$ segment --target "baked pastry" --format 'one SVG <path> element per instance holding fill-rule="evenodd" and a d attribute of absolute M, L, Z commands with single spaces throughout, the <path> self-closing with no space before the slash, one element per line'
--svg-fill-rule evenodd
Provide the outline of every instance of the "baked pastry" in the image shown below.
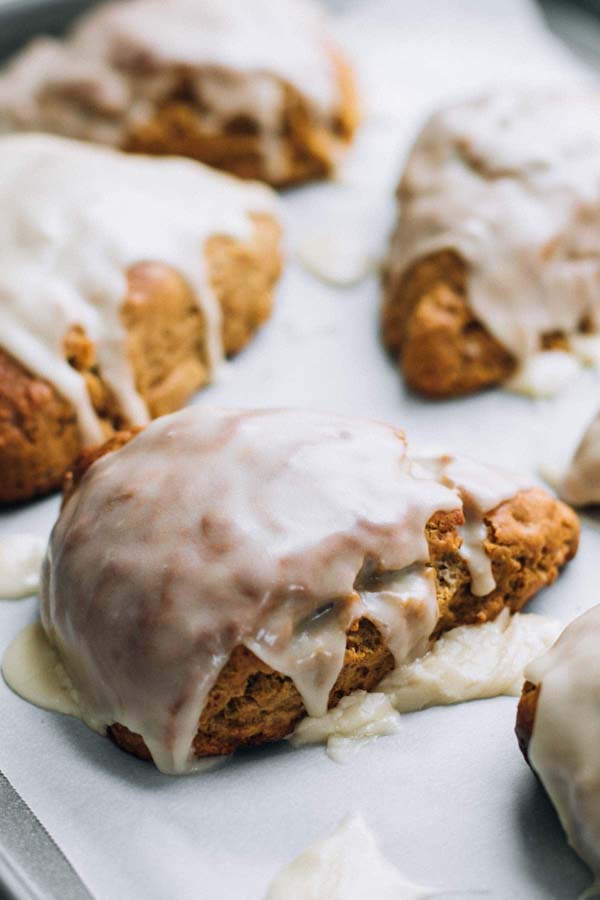
<path fill-rule="evenodd" d="M 326 414 L 283 410 L 238 412 L 196 406 L 154 422 L 132 440 L 127 432 L 82 458 L 68 482 L 63 508 L 52 535 L 42 577 L 41 621 L 70 678 L 85 718 L 128 751 L 153 760 L 164 771 L 183 772 L 193 759 L 284 738 L 305 714 L 320 715 L 356 688 L 371 690 L 397 664 L 427 650 L 430 638 L 459 623 L 486 621 L 506 607 L 517 611 L 541 588 L 551 582 L 576 551 L 579 525 L 573 511 L 540 489 L 524 489 L 519 481 L 492 468 L 453 458 L 418 460 L 408 456 L 403 434 L 387 425 Z"/>
<path fill-rule="evenodd" d="M 151 418 L 179 408 L 194 391 L 209 381 L 222 356 L 238 353 L 270 312 L 272 291 L 280 269 L 279 238 L 275 195 L 263 185 L 245 183 L 187 160 L 127 156 L 114 151 L 43 135 L 12 135 L 0 139 L 0 433 L 0 504 L 21 501 L 57 488 L 82 447 L 97 444 L 121 427 L 143 425 Z"/>
<path fill-rule="evenodd" d="M 558 485 L 559 493 L 572 504 L 579 506 L 600 504 L 600 412 L 593 420 L 585 433 L 565 474 Z"/>
<path fill-rule="evenodd" d="M 568 626 L 551 649 L 529 667 L 518 710 L 516 732 L 522 752 L 542 783 L 556 809 L 571 845 L 592 869 L 596 878 L 600 877 L 600 765 L 598 755 L 600 736 L 600 711 L 599 702 L 600 670 L 598 648 L 600 636 L 600 606 L 596 606 L 579 617 Z"/>
<path fill-rule="evenodd" d="M 430 397 L 453 397 L 501 383 L 525 367 L 537 353 L 552 349 L 570 350 L 573 338 L 600 329 L 600 220 L 598 213 L 600 198 L 600 93 L 533 93 L 525 94 L 497 94 L 438 111 L 425 126 L 412 151 L 398 190 L 399 215 L 386 262 L 382 327 L 384 341 L 400 365 L 405 379 L 412 388 Z"/>
<path fill-rule="evenodd" d="M 120 0 L 101 6 L 82 17 L 65 40 L 37 38 L 17 56 L 0 77 L 0 129 L 46 131 L 137 152 L 188 156 L 242 177 L 263 180 L 280 187 L 330 175 L 342 150 L 350 143 L 358 121 L 353 73 L 329 34 L 325 15 L 309 0 Z"/>

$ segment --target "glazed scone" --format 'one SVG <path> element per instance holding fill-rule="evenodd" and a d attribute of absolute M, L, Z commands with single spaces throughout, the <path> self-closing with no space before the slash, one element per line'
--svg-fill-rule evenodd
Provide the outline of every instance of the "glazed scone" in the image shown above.
<path fill-rule="evenodd" d="M 116 0 L 84 15 L 64 40 L 38 38 L 17 55 L 0 76 L 0 129 L 45 131 L 143 153 L 187 156 L 238 175 L 282 186 L 329 176 L 352 137 L 358 120 L 353 72 L 330 36 L 328 18 L 311 0 Z"/>
<path fill-rule="evenodd" d="M 0 138 L 0 451 L 0 503 L 14 503 L 57 488 L 82 448 L 98 444 L 119 428 L 146 424 L 149 419 L 180 408 L 192 393 L 210 380 L 223 355 L 238 353 L 270 313 L 272 292 L 280 270 L 279 230 L 276 197 L 267 187 L 238 180 L 187 160 L 139 157 L 45 135 L 13 135 Z"/>
<path fill-rule="evenodd" d="M 53 532 L 43 572 L 41 611 L 43 626 L 70 679 L 84 719 L 127 750 L 153 760 L 165 772 L 182 772 L 197 758 L 283 738 L 307 712 L 316 717 L 356 688 L 373 689 L 387 672 L 426 650 L 432 638 L 456 624 L 486 621 L 506 607 L 517 611 L 540 589 L 551 582 L 577 549 L 578 521 L 570 509 L 544 492 L 490 467 L 450 457 L 421 460 L 408 455 L 403 435 L 388 425 L 321 413 L 293 411 L 237 411 L 193 407 L 154 422 L 133 438 L 126 433 L 83 458 L 68 482 L 62 511 Z"/>
<path fill-rule="evenodd" d="M 536 92 L 527 94 L 499 94 L 464 103 L 435 113 L 414 144 L 398 192 L 399 213 L 386 264 L 382 321 L 383 340 L 398 361 L 408 386 L 428 396 L 443 398 L 465 394 L 505 382 L 511 375 L 522 375 L 541 351 L 570 350 L 573 339 L 600 330 L 600 216 L 600 93 L 561 94 Z"/>
<path fill-rule="evenodd" d="M 522 752 L 542 783 L 556 809 L 570 844 L 591 868 L 597 880 L 600 876 L 600 767 L 598 759 L 598 749 L 600 738 L 600 656 L 597 651 L 600 635 L 600 606 L 596 606 L 579 617 L 568 626 L 551 649 L 529 667 L 518 710 L 516 732 Z"/>

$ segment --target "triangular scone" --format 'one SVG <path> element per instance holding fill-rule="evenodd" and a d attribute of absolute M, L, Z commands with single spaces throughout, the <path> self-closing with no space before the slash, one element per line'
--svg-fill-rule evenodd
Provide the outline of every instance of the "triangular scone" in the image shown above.
<path fill-rule="evenodd" d="M 241 181 L 188 160 L 142 157 L 44 135 L 10 135 L 0 140 L 0 503 L 13 503 L 57 488 L 82 447 L 97 444 L 119 428 L 144 424 L 151 418 L 178 409 L 196 389 L 207 383 L 223 355 L 238 353 L 270 313 L 273 287 L 279 275 L 280 261 L 276 197 L 266 186 Z"/>
<path fill-rule="evenodd" d="M 572 350 L 600 327 L 600 93 L 559 94 L 557 93 L 497 94 L 446 109 L 433 115 L 415 143 L 398 191 L 399 216 L 387 258 L 382 324 L 384 341 L 398 359 L 407 383 L 415 390 L 434 397 L 452 397 L 503 382 L 544 350 Z"/>
<path fill-rule="evenodd" d="M 600 639 L 600 606 L 595 606 L 569 624 L 549 651 L 529 665 L 518 709 L 516 731 L 521 750 L 547 792 L 556 809 L 570 844 L 591 868 L 597 881 L 600 876 L 600 768 L 598 750 L 600 731 L 599 687 L 600 683 L 600 657 L 598 651 Z"/>
<path fill-rule="evenodd" d="M 42 592 L 42 622 L 69 675 L 85 718 L 129 751 L 154 760 L 163 771 L 184 771 L 194 759 L 283 738 L 305 714 L 320 715 L 355 688 L 373 689 L 392 668 L 426 651 L 430 640 L 455 625 L 494 618 L 505 607 L 518 610 L 540 589 L 551 582 L 577 549 L 578 523 L 573 511 L 546 493 L 494 468 L 451 457 L 417 459 L 409 455 L 403 435 L 388 425 L 321 413 L 279 410 L 246 412 L 194 407 L 154 422 L 132 440 L 126 432 L 82 460 L 73 475 L 49 546 Z"/>
<path fill-rule="evenodd" d="M 352 138 L 358 120 L 353 74 L 329 34 L 327 18 L 312 0 L 119 0 L 103 5 L 83 16 L 65 39 L 37 38 L 15 58 L 0 76 L 0 130 L 44 131 L 143 153 L 189 156 L 242 177 L 262 180 L 280 186 L 328 176 Z"/>

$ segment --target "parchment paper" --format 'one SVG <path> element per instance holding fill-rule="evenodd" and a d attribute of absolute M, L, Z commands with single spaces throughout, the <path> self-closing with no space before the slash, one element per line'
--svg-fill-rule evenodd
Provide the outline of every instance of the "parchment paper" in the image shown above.
<path fill-rule="evenodd" d="M 575 898 L 589 882 L 588 872 L 567 847 L 553 810 L 521 758 L 513 735 L 516 701 L 507 697 L 405 716 L 401 734 L 381 739 L 344 765 L 334 764 L 319 747 L 293 750 L 284 745 L 240 755 L 225 767 L 202 776 L 171 778 L 123 753 L 79 723 L 29 706 L 0 684 L 0 766 L 100 900 L 262 900 L 271 876 L 310 842 L 334 828 L 346 812 L 361 811 L 380 837 L 386 856 L 417 882 L 455 889 L 460 898 L 469 889 L 489 889 L 489 897 L 531 900 Z M 308 233 L 352 230 L 380 254 L 393 213 L 392 190 L 411 139 L 426 113 L 442 101 L 501 85 L 563 83 L 587 76 L 545 30 L 533 6 L 518 0 L 368 0 L 349 9 L 337 27 L 359 68 L 366 104 L 366 123 L 339 184 L 310 186 L 283 196 L 290 251 Z M 380 417 L 403 426 L 413 444 L 436 444 L 469 451 L 472 455 L 534 473 L 539 461 L 566 455 L 600 400 L 597 377 L 584 374 L 560 401 L 532 401 L 499 391 L 440 405 L 409 397 L 378 341 L 378 282 L 374 275 L 350 290 L 330 287 L 308 275 L 291 259 L 279 291 L 276 315 L 249 349 L 225 371 L 221 383 L 199 394 L 197 402 L 245 406 L 298 405 Z M 600 599 L 595 578 L 600 562 L 600 530 L 588 519 L 579 556 L 555 586 L 544 592 L 530 607 L 567 621 Z M 0 533 L 29 530 L 47 535 L 58 507 L 57 498 L 0 516 Z M 36 600 L 0 603 L 0 651 L 36 613 Z"/>

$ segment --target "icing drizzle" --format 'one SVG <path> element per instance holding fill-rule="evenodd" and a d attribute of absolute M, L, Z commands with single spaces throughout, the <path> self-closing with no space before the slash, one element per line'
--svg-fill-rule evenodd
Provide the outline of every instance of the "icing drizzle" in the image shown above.
<path fill-rule="evenodd" d="M 433 115 L 415 144 L 400 187 L 400 216 L 388 259 L 392 288 L 418 259 L 441 250 L 454 249 L 468 264 L 468 301 L 475 314 L 520 363 L 543 348 L 542 337 L 556 333 L 575 337 L 585 328 L 596 332 L 600 326 L 600 219 L 600 104 L 597 93 L 535 93 L 529 94 L 499 94 L 455 106 Z"/>
<path fill-rule="evenodd" d="M 340 102 L 333 60 L 328 45 L 326 17 L 311 0 L 152 0 L 123 0 L 103 5 L 83 16 L 66 40 L 38 38 L 16 57 L 0 80 L 0 129 L 42 130 L 124 147 L 133 128 L 146 122 L 185 85 L 196 114 L 201 116 L 204 129 L 219 134 L 238 117 L 251 119 L 262 139 L 262 149 L 269 173 L 276 182 L 285 170 L 285 144 L 280 135 L 287 85 L 292 85 L 307 103 L 315 120 L 329 123 Z"/>
<path fill-rule="evenodd" d="M 188 160 L 126 156 L 111 150 L 40 135 L 17 135 L 0 138 L 0 303 L 0 344 L 28 369 L 51 382 L 75 407 L 84 441 L 93 444 L 104 438 L 82 376 L 64 360 L 63 342 L 70 327 L 79 325 L 94 344 L 99 368 L 125 419 L 132 425 L 146 424 L 149 412 L 137 390 L 126 352 L 126 333 L 119 314 L 127 293 L 127 268 L 142 261 L 161 262 L 173 267 L 188 281 L 205 318 L 209 365 L 216 368 L 222 354 L 220 306 L 212 290 L 204 257 L 204 244 L 211 235 L 224 234 L 244 239 L 252 233 L 252 212 L 273 212 L 276 203 L 270 191 L 259 184 L 243 183 Z"/>

